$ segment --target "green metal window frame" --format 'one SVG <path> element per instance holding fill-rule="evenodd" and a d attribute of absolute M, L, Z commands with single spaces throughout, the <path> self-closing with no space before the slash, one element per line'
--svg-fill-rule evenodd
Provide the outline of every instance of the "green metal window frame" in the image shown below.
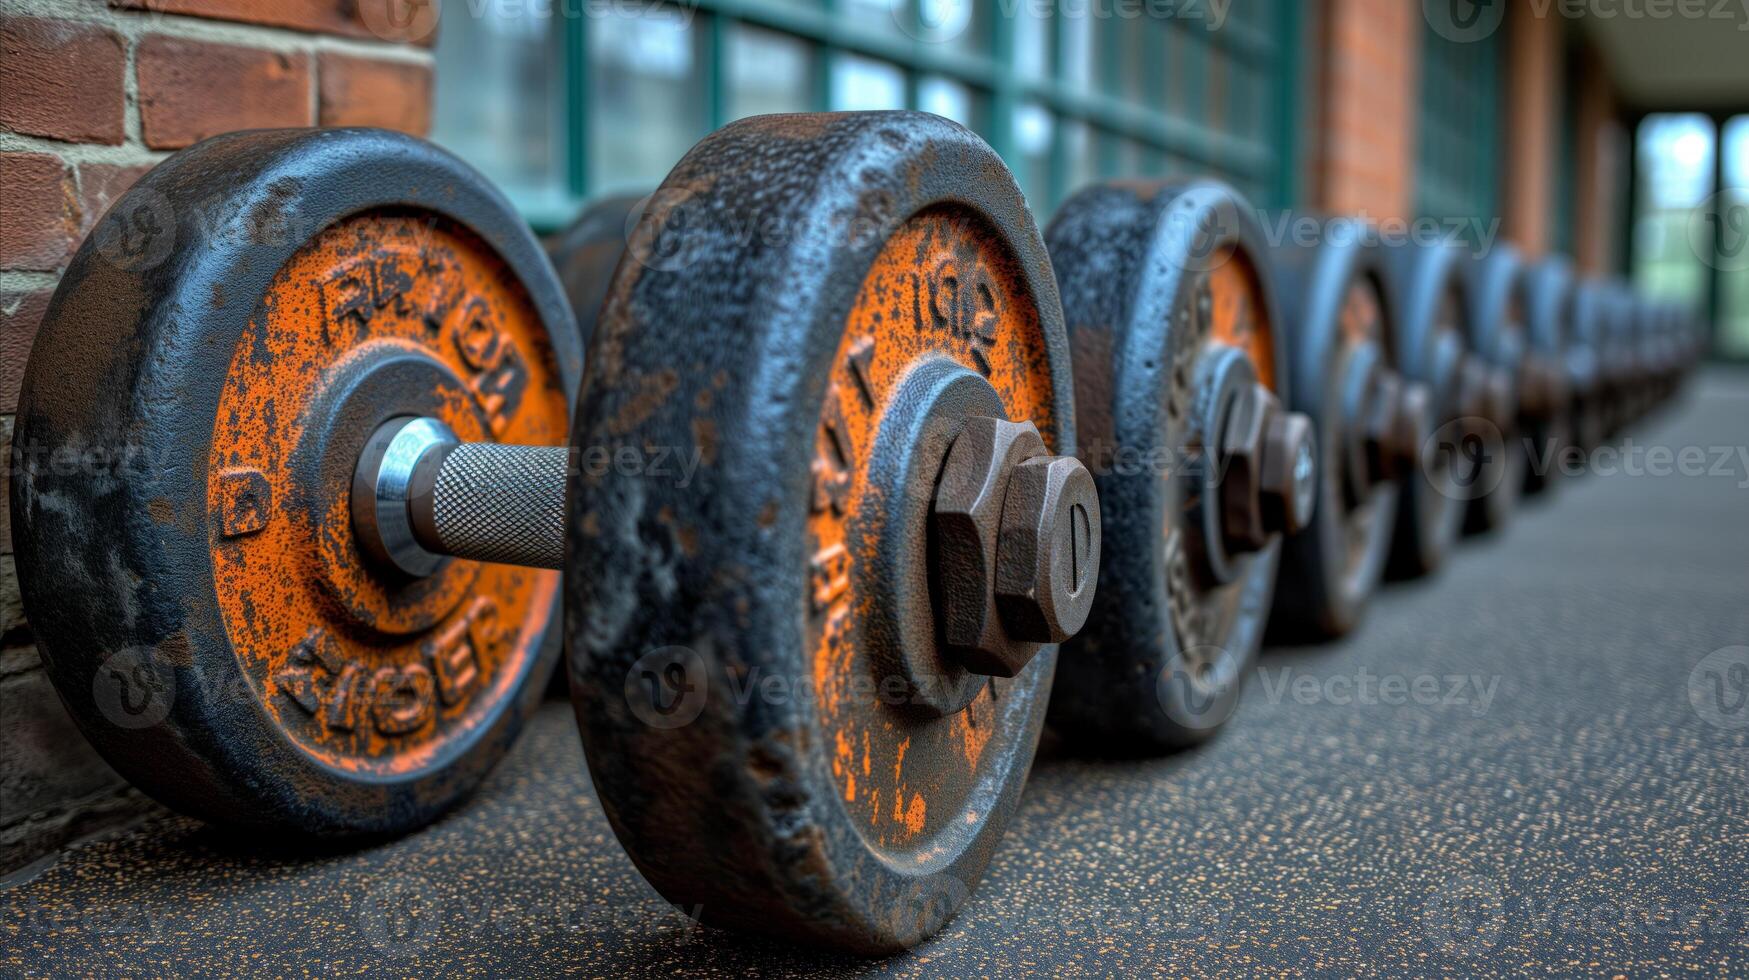
<path fill-rule="evenodd" d="M 1415 211 L 1425 218 L 1491 220 L 1499 215 L 1499 162 L 1503 119 L 1500 74 L 1504 31 L 1496 31 L 1485 38 L 1468 42 L 1449 39 L 1433 29 L 1430 23 L 1424 28 L 1415 196 Z"/>
<path fill-rule="evenodd" d="M 709 131 L 729 121 L 724 76 L 726 40 L 736 23 L 771 30 L 813 44 L 821 63 L 814 82 L 812 109 L 830 108 L 830 81 L 838 58 L 858 55 L 888 62 L 906 73 L 906 104 L 918 107 L 918 78 L 933 74 L 965 86 L 990 106 L 986 120 L 976 128 L 1011 165 L 1018 166 L 1015 120 L 1021 106 L 1037 104 L 1053 114 L 1047 200 L 1031 202 L 1042 218 L 1071 192 L 1065 124 L 1085 123 L 1093 137 L 1134 142 L 1144 149 L 1142 170 L 1162 176 L 1178 161 L 1178 169 L 1222 177 L 1251 192 L 1260 207 L 1285 207 L 1297 198 L 1298 178 L 1300 68 L 1304 38 L 1301 0 L 1257 0 L 1273 28 L 1265 31 L 1238 19 L 1231 10 L 1220 31 L 1179 23 L 1178 30 L 1203 32 L 1206 42 L 1179 45 L 1188 63 L 1184 116 L 1166 112 L 1165 54 L 1149 63 L 1148 90 L 1159 95 L 1144 106 L 1110 94 L 1114 59 L 1106 59 L 1093 89 L 1080 87 L 1062 77 L 1067 40 L 1062 16 L 1050 16 L 1046 38 L 1048 71 L 1043 78 L 1024 75 L 1015 64 L 1015 20 L 990 4 L 978 53 L 847 23 L 841 14 L 842 0 L 825 0 L 812 7 L 772 0 L 691 0 L 685 5 L 704 18 L 705 86 Z M 564 70 L 564 206 L 533 211 L 526 216 L 540 231 L 556 229 L 596 190 L 591 181 L 589 17 L 564 17 L 558 44 Z M 1250 120 L 1256 137 L 1241 136 L 1208 121 L 1205 61 L 1214 48 L 1259 78 L 1258 101 L 1267 118 Z M 1093 21 L 1095 52 L 1112 43 L 1128 21 L 1110 16 Z M 1100 153 L 1099 177 L 1141 175 L 1111 154 Z"/>

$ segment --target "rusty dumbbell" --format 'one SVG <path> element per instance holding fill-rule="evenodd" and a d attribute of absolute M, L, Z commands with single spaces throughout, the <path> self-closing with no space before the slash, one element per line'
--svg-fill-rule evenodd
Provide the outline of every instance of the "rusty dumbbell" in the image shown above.
<path fill-rule="evenodd" d="M 933 933 L 967 899 L 1015 804 L 1040 733 L 1057 646 L 1084 622 L 1099 577 L 1101 518 L 1092 478 L 1077 459 L 1068 349 L 1048 260 L 1018 189 L 991 148 L 964 128 L 922 113 L 764 117 L 735 123 L 695 146 L 628 227 L 622 254 L 592 253 L 600 300 L 587 360 L 560 280 L 509 203 L 462 163 L 418 139 L 372 130 L 254 132 L 215 138 L 170 157 L 118 202 L 75 256 L 39 332 L 20 400 L 12 522 L 25 602 L 47 665 L 75 718 L 117 770 L 170 805 L 216 822 L 294 834 L 352 838 L 413 829 L 468 796 L 533 712 L 563 643 L 585 752 L 602 807 L 640 871 L 671 901 L 704 908 L 704 920 L 870 954 L 902 949 Z M 862 215 L 869 199 L 883 207 L 874 234 L 814 235 L 819 214 Z M 89 473 L 55 463 L 69 455 L 132 466 Z M 778 234 L 715 236 L 716 228 L 761 228 Z M 707 872 L 696 849 L 719 842 Z M 807 268 L 807 284 L 771 272 Z"/>
<path fill-rule="evenodd" d="M 1383 252 L 1370 225 L 1352 217 L 1299 215 L 1316 221 L 1320 233 L 1312 241 L 1285 241 L 1271 249 L 1272 274 L 1282 294 L 1283 334 L 1289 344 L 1294 408 L 1305 413 L 1315 427 L 1322 454 L 1313 521 L 1305 533 L 1286 539 L 1269 627 L 1271 635 L 1289 641 L 1335 637 L 1355 629 L 1380 579 L 1403 481 L 1421 474 L 1421 452 L 1431 432 L 1427 386 L 1404 378 L 1395 353 L 1394 321 L 1396 306 L 1382 267 Z"/>
<path fill-rule="evenodd" d="M 1084 630 L 1065 644 L 1050 708 L 1054 728 L 1099 751 L 1129 754 L 1155 752 L 1206 740 L 1232 715 L 1246 669 L 1259 651 L 1283 539 L 1315 519 L 1320 454 L 1310 421 L 1293 407 L 1283 334 L 1260 227 L 1250 206 L 1233 189 L 1212 181 L 1103 184 L 1079 192 L 1061 207 L 1046 236 L 1074 347 L 1083 459 L 1093 474 L 1107 528 L 1120 529 L 1103 541 L 1099 588 Z"/>

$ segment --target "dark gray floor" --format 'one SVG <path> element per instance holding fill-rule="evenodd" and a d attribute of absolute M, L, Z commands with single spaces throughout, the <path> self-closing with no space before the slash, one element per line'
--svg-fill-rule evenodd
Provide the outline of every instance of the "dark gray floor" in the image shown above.
<path fill-rule="evenodd" d="M 1704 376 L 1684 406 L 1640 428 L 1635 446 L 1732 447 L 1725 475 L 1587 477 L 1523 512 L 1507 535 L 1468 546 L 1436 580 L 1389 590 L 1355 639 L 1323 649 L 1270 652 L 1229 732 L 1203 751 L 1154 762 L 1099 763 L 1067 758 L 1047 745 L 1007 839 L 971 905 L 935 942 L 879 964 L 838 959 L 693 927 L 644 886 L 609 832 L 587 782 L 568 709 L 553 705 L 478 799 L 427 832 L 363 852 L 313 858 L 263 853 L 272 842 L 230 840 L 169 814 L 69 852 L 0 893 L 0 973 L 579 974 L 617 977 L 868 972 L 964 976 L 1046 971 L 1067 975 L 1295 972 L 1749 974 L 1749 708 L 1730 701 L 1748 658 L 1749 604 L 1749 466 L 1734 447 L 1749 446 L 1749 375 Z"/>

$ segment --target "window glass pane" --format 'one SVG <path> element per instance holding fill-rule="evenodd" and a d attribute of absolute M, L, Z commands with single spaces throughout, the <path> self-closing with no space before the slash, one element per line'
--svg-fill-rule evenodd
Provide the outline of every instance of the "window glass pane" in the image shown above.
<path fill-rule="evenodd" d="M 911 12 L 902 6 L 903 0 L 839 0 L 838 16 L 860 32 L 893 35 L 903 37 L 900 21 L 904 18 L 907 28 L 913 24 Z"/>
<path fill-rule="evenodd" d="M 1074 86 L 1085 89 L 1093 86 L 1092 65 L 1093 36 L 1096 22 L 1084 8 L 1071 8 L 1059 11 L 1059 29 L 1061 36 L 1060 64 L 1062 79 Z"/>
<path fill-rule="evenodd" d="M 1064 156 L 1066 168 L 1066 195 L 1071 195 L 1082 188 L 1096 181 L 1098 177 L 1098 163 L 1092 131 L 1085 123 L 1074 121 L 1063 124 Z"/>
<path fill-rule="evenodd" d="M 1639 181 L 1634 228 L 1634 276 L 1637 286 L 1649 295 L 1675 298 L 1696 303 L 1704 302 L 1708 276 L 1703 256 L 1710 259 L 1704 245 L 1706 221 L 1694 215 L 1712 193 L 1715 161 L 1715 131 L 1709 118 L 1696 114 L 1664 114 L 1647 116 L 1638 130 L 1637 145 Z M 1700 230 L 1698 245 L 1691 237 L 1691 222 Z"/>
<path fill-rule="evenodd" d="M 728 35 L 726 49 L 727 114 L 730 120 L 760 114 L 807 111 L 813 107 L 814 49 L 807 42 L 791 36 L 737 24 Z"/>
<path fill-rule="evenodd" d="M 1723 355 L 1740 358 L 1749 357 L 1749 116 L 1738 116 L 1727 122 L 1722 139 L 1724 189 L 1717 202 L 1717 219 L 1720 230 L 1717 260 L 1720 271 L 1721 305 L 1717 324 L 1719 349 Z"/>
<path fill-rule="evenodd" d="M 1019 106 L 1015 114 L 1013 136 L 1019 163 L 1015 174 L 1035 214 L 1042 215 L 1050 196 L 1050 176 L 1052 143 L 1055 121 L 1050 112 L 1040 105 L 1029 103 Z"/>
<path fill-rule="evenodd" d="M 487 5 L 478 16 L 450 18 L 439 33 L 433 138 L 470 162 L 525 206 L 542 206 L 537 200 L 563 196 L 562 67 L 556 55 L 555 21 L 549 16 L 536 16 L 533 6 L 502 5 Z"/>
<path fill-rule="evenodd" d="M 1022 2 L 1015 14 L 1014 31 L 1014 65 L 1016 72 L 1024 78 L 1041 79 L 1047 77 L 1050 68 L 1049 60 L 1050 21 L 1044 4 Z"/>
<path fill-rule="evenodd" d="M 905 80 L 903 72 L 894 65 L 854 55 L 840 55 L 835 61 L 832 72 L 831 101 L 833 109 L 848 111 L 905 108 Z"/>
<path fill-rule="evenodd" d="M 589 22 L 591 73 L 590 127 L 591 185 L 595 192 L 651 188 L 708 129 L 702 44 L 706 29 L 696 12 L 655 9 L 600 17 Z"/>
<path fill-rule="evenodd" d="M 930 75 L 920 80 L 918 88 L 918 108 L 953 120 L 974 129 L 978 128 L 978 119 L 974 107 L 974 96 L 967 86 L 949 79 Z"/>
<path fill-rule="evenodd" d="M 986 51 L 989 34 L 989 7 L 997 6 L 982 0 L 915 0 L 914 10 L 907 11 L 902 5 L 909 5 L 913 0 L 891 0 L 890 6 L 899 7 L 899 17 L 916 18 L 907 22 L 907 33 L 926 42 L 944 44 L 957 51 L 979 53 Z M 1025 20 L 1026 14 L 1016 10 L 1013 16 Z M 1030 1 L 1021 3 L 1022 8 L 1028 6 Z"/>

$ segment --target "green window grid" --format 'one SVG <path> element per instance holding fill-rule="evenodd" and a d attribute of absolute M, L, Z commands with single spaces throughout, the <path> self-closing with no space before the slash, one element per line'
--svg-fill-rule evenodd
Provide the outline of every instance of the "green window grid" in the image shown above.
<path fill-rule="evenodd" d="M 986 138 L 1010 164 L 1041 218 L 1081 184 L 1107 177 L 1208 174 L 1229 180 L 1261 206 L 1280 207 L 1295 199 L 1296 85 L 1302 31 L 1299 0 L 1262 0 L 1232 5 L 1218 31 L 1193 14 L 1213 9 L 1205 2 L 1181 6 L 1187 17 L 1069 17 L 1031 0 L 976 2 L 967 28 L 950 41 L 926 39 L 922 30 L 904 30 L 884 0 L 699 0 L 671 12 L 689 18 L 686 43 L 699 70 L 691 98 L 668 98 L 665 104 L 686 113 L 669 145 L 647 148 L 650 166 L 632 167 L 609 119 L 617 109 L 639 119 L 636 99 L 664 97 L 629 84 L 602 61 L 624 57 L 611 20 L 595 16 L 554 16 L 550 77 L 559 94 L 553 113 L 553 173 L 548 187 L 510 187 L 511 196 L 539 230 L 557 228 L 592 194 L 651 188 L 687 145 L 735 118 L 755 112 L 841 108 L 853 91 L 843 85 L 847 78 L 897 104 L 955 115 Z M 751 60 L 762 70 L 801 79 L 765 85 L 740 71 Z M 470 135 L 442 131 L 436 135 L 470 157 Z M 469 67 L 444 64 L 440 47 L 440 87 L 449 72 L 469 72 Z M 911 0 L 908 21 L 915 26 L 924 0 Z M 635 55 L 661 60 L 661 50 Z"/>
<path fill-rule="evenodd" d="M 1423 32 L 1422 66 L 1415 196 L 1415 209 L 1421 216 L 1442 219 L 1477 219 L 1490 222 L 1498 217 L 1499 160 L 1502 94 L 1499 79 L 1502 31 L 1496 31 L 1486 38 L 1467 42 L 1448 39 L 1428 25 Z"/>

